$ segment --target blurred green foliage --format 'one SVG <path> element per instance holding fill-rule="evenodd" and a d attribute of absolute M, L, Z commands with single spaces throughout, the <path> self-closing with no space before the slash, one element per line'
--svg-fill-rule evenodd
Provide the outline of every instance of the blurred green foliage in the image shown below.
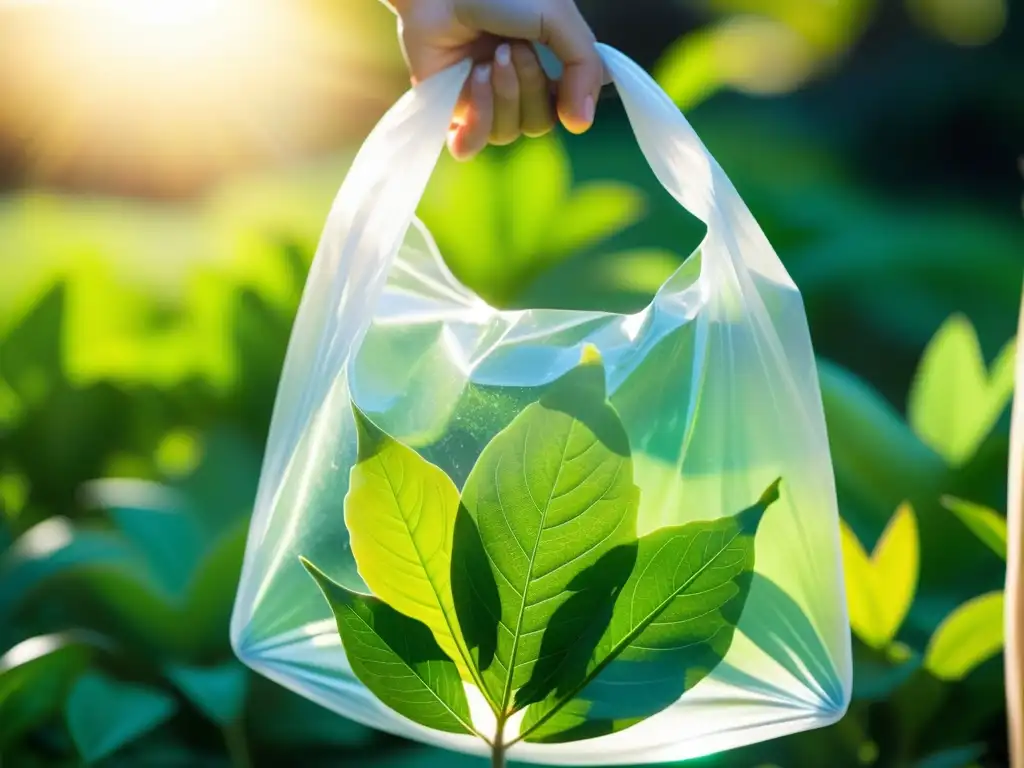
<path fill-rule="evenodd" d="M 1024 126 L 1021 107 L 1004 102 L 1022 36 L 1000 0 L 965 5 L 937 0 L 882 4 L 864 0 L 713 0 L 671 4 L 659 1 L 658 12 L 701 22 L 674 44 L 643 53 L 737 186 L 803 293 L 817 352 L 841 511 L 855 649 L 855 697 L 847 717 L 834 726 L 698 761 L 708 766 L 997 766 L 1006 764 L 1001 660 L 1008 404 L 1012 385 L 1013 331 L 1024 268 L 1019 186 L 1012 156 L 1003 157 L 1013 182 L 986 166 L 1008 126 Z M 244 670 L 231 656 L 227 627 L 271 409 L 291 323 L 327 208 L 351 156 L 350 149 L 308 165 L 232 179 L 198 200 L 182 203 L 100 200 L 27 190 L 0 200 L 0 757 L 3 765 L 187 766 L 262 765 L 469 766 L 481 763 L 373 733 Z M 631 311 L 641 307 L 698 243 L 702 228 L 658 188 L 629 137 L 620 106 L 608 99 L 591 133 L 514 145 L 465 166 L 443 159 L 420 210 L 458 277 L 497 303 Z M 600 37 L 631 51 L 628 40 L 665 34 L 651 27 L 631 31 L 611 5 L 594 3 Z M 949 151 L 948 124 L 961 125 L 971 162 Z M 989 142 L 957 111 L 978 104 Z M 735 92 L 773 95 L 746 100 Z"/>

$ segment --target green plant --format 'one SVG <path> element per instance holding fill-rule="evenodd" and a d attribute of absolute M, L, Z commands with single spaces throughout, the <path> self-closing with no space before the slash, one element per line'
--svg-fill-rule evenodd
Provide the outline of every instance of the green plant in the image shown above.
<path fill-rule="evenodd" d="M 519 741 L 554 743 L 585 739 L 626 729 L 666 708 L 714 669 L 728 651 L 754 575 L 754 539 L 761 517 L 778 496 L 778 480 L 753 505 L 735 516 L 662 528 L 638 538 L 635 521 L 641 492 L 633 483 L 631 454 L 625 430 L 605 394 L 605 370 L 595 349 L 587 348 L 580 364 L 554 383 L 486 445 L 460 492 L 444 472 L 380 430 L 357 407 L 358 453 L 345 502 L 345 517 L 360 575 L 376 596 L 360 595 L 332 581 L 322 569 L 303 559 L 330 604 L 353 672 L 376 696 L 402 716 L 433 729 L 479 737 L 491 747 L 494 766 L 504 765 L 505 750 Z M 493 720 L 472 717 L 463 683 L 473 686 L 488 704 Z M 639 692 L 624 694 L 621 681 L 643 679 Z M 516 734 L 504 732 L 513 714 L 524 712 Z"/>

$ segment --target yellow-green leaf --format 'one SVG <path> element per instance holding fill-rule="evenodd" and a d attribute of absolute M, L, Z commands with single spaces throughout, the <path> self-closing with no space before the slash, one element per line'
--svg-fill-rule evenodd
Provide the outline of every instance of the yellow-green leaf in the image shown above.
<path fill-rule="evenodd" d="M 872 553 L 868 555 L 853 531 L 841 520 L 841 537 L 849 615 L 852 629 L 868 646 L 883 650 L 896 635 L 911 605 L 916 589 L 919 564 L 919 542 L 917 524 L 912 507 L 905 502 L 899 507 L 887 526 Z"/>
<path fill-rule="evenodd" d="M 465 680 L 472 680 L 461 649 L 461 637 L 452 600 L 450 583 L 452 536 L 459 500 L 458 489 L 444 472 L 376 427 L 358 408 L 353 407 L 358 435 L 357 461 L 351 472 L 350 485 L 345 501 L 345 519 L 349 532 L 351 549 L 361 577 L 374 594 L 397 611 L 426 625 L 446 654 L 456 662 Z"/>
<path fill-rule="evenodd" d="M 908 400 L 908 420 L 920 438 L 954 466 L 962 465 L 973 456 L 1004 410 L 1012 394 L 1015 345 L 1013 340 L 1005 346 L 989 370 L 986 366 L 975 330 L 969 320 L 961 315 L 953 315 L 942 326 L 931 340 L 920 363 Z"/>
<path fill-rule="evenodd" d="M 950 496 L 944 496 L 941 503 L 953 513 L 987 546 L 1004 560 L 1007 556 L 1007 523 L 1005 518 L 997 512 L 985 506 Z"/>
<path fill-rule="evenodd" d="M 953 681 L 962 679 L 980 664 L 997 654 L 1003 647 L 1004 594 L 1000 591 L 980 595 L 964 603 L 956 609 L 942 622 L 933 635 L 926 652 L 925 666 L 932 674 L 941 679 Z"/>
<path fill-rule="evenodd" d="M 715 35 L 713 30 L 701 29 L 682 37 L 669 47 L 657 63 L 654 70 L 655 79 L 679 107 L 685 110 L 693 107 L 719 90 L 723 82 L 715 52 Z"/>

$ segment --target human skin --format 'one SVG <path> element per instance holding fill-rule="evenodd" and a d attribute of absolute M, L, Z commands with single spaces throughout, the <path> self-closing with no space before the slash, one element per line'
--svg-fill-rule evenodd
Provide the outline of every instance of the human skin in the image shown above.
<path fill-rule="evenodd" d="M 556 117 L 571 133 L 584 133 L 593 123 L 595 108 L 603 81 L 604 70 L 596 50 L 594 36 L 573 0 L 384 0 L 398 16 L 400 40 L 413 84 L 470 57 L 477 63 L 460 98 L 448 138 L 448 147 L 455 158 L 466 161 L 490 144 L 507 145 L 522 136 L 537 137 L 552 130 Z M 545 45 L 558 57 L 564 68 L 562 76 L 556 84 L 548 79 L 531 44 L 535 42 Z"/>

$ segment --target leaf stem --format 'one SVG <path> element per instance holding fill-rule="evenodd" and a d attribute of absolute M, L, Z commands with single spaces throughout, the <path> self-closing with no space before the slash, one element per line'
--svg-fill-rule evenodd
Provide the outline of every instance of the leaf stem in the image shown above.
<path fill-rule="evenodd" d="M 222 727 L 224 739 L 231 765 L 235 768 L 252 768 L 252 762 L 249 752 L 243 719 L 239 717 Z"/>
<path fill-rule="evenodd" d="M 495 736 L 492 745 L 492 751 L 491 768 L 505 768 L 506 763 L 505 756 L 506 746 L 504 742 L 504 735 L 505 717 L 503 715 L 498 717 L 496 727 Z"/>

